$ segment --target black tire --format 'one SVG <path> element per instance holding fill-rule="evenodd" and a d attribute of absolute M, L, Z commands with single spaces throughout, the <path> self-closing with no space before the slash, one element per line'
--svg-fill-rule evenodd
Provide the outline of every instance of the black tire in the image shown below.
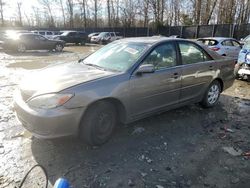
<path fill-rule="evenodd" d="M 248 75 L 247 78 L 247 82 L 250 82 L 250 75 Z"/>
<path fill-rule="evenodd" d="M 82 46 L 85 45 L 85 41 L 81 41 L 80 43 Z"/>
<path fill-rule="evenodd" d="M 214 80 L 209 86 L 206 92 L 205 93 L 205 94 L 202 101 L 201 100 L 201 105 L 206 108 L 209 108 L 215 106 L 218 102 L 220 95 L 222 86 L 221 88 L 221 86 L 220 82 L 216 80 Z"/>
<path fill-rule="evenodd" d="M 108 141 L 112 134 L 115 126 L 117 122 L 117 119 L 115 107 L 111 103 L 104 101 L 100 101 L 90 107 L 84 115 L 80 125 L 80 138 L 84 140 L 88 145 L 96 146 L 101 145 Z"/>
<path fill-rule="evenodd" d="M 240 66 L 241 65 L 236 64 L 235 68 L 234 69 L 234 75 L 237 80 L 239 77 L 238 70 L 239 72 Z"/>
<path fill-rule="evenodd" d="M 58 43 L 55 45 L 55 51 L 58 52 L 62 52 L 62 51 L 64 47 L 62 44 Z"/>

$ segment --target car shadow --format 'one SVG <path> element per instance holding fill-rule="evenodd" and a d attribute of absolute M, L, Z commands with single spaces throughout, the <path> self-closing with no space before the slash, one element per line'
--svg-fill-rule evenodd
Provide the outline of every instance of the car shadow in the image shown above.
<path fill-rule="evenodd" d="M 145 187 L 145 183 L 153 186 L 153 180 L 167 173 L 165 168 L 168 166 L 178 166 L 178 163 L 189 162 L 189 155 L 193 154 L 197 146 L 207 139 L 211 137 L 219 131 L 221 126 L 230 121 L 232 111 L 239 111 L 234 106 L 238 99 L 226 95 L 222 95 L 219 104 L 213 108 L 204 109 L 197 105 L 192 105 L 186 106 L 144 119 L 118 128 L 110 141 L 100 147 L 91 147 L 74 138 L 70 138 L 51 140 L 40 140 L 33 137 L 31 147 L 34 158 L 37 163 L 43 165 L 47 169 L 49 176 L 49 180 L 53 185 L 58 177 L 64 177 L 68 179 L 74 187 L 100 187 L 105 184 L 108 187 L 128 187 L 128 179 L 132 179 L 137 187 Z M 143 181 L 141 174 L 146 171 L 149 173 L 155 173 L 150 182 Z M 184 165 L 180 170 L 173 171 L 171 179 L 187 172 Z M 193 171 L 188 175 L 197 174 L 194 166 Z M 181 156 L 172 157 L 174 153 L 180 153 Z M 161 162 L 158 158 L 162 158 Z"/>

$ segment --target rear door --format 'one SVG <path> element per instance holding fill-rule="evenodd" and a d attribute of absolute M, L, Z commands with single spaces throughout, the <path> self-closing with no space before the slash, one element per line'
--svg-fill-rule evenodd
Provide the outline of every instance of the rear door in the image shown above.
<path fill-rule="evenodd" d="M 45 49 L 52 49 L 52 44 L 53 46 L 52 42 L 51 42 L 46 38 L 43 36 L 37 35 L 36 37 L 35 35 L 36 43 L 36 49 L 42 50 Z"/>
<path fill-rule="evenodd" d="M 191 100 L 195 100 L 202 96 L 208 85 L 209 85 L 212 80 L 215 73 L 216 66 L 215 68 L 214 63 L 212 59 L 201 47 L 194 43 L 186 41 L 180 41 L 179 43 L 178 41 L 180 53 L 182 65 L 181 66 L 181 85 L 180 102 L 183 102 Z"/>
<path fill-rule="evenodd" d="M 154 65 L 155 69 L 155 73 L 145 73 L 141 75 L 133 74 L 130 81 L 131 105 L 131 112 L 134 117 L 149 113 L 149 112 L 158 110 L 169 105 L 173 105 L 178 103 L 180 94 L 180 90 L 181 82 L 180 80 L 181 68 L 177 66 L 178 64 L 176 47 L 175 43 L 171 42 L 167 42 L 158 46 L 154 48 L 151 52 L 143 61 L 140 65 L 146 64 L 150 64 Z"/>
<path fill-rule="evenodd" d="M 241 49 L 242 48 L 240 43 L 238 41 L 234 40 L 232 40 L 232 45 L 233 43 L 234 49 L 233 54 L 234 58 L 238 58 L 239 53 Z"/>
<path fill-rule="evenodd" d="M 77 35 L 76 37 L 77 33 L 78 32 L 69 32 L 67 37 L 65 37 L 66 42 L 69 43 L 76 43 L 77 41 L 77 37 L 76 39 Z"/>
<path fill-rule="evenodd" d="M 226 39 L 228 40 L 225 40 L 221 42 L 223 49 L 224 53 L 222 54 L 226 54 L 225 55 L 230 57 L 234 57 L 235 55 L 233 54 L 235 54 L 234 50 L 235 52 L 235 47 L 234 47 L 231 39 Z"/>

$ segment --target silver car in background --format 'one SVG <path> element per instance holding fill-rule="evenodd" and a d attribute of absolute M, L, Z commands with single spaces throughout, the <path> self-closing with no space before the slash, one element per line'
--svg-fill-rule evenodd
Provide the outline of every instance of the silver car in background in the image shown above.
<path fill-rule="evenodd" d="M 227 56 L 232 58 L 237 59 L 240 51 L 242 47 L 242 46 L 237 40 L 232 38 L 216 37 L 211 37 L 207 38 L 203 38 L 197 39 L 197 41 L 202 43 L 207 46 L 208 46 L 208 48 L 216 52 L 220 55 L 223 56 Z"/>
<path fill-rule="evenodd" d="M 23 126 L 31 132 L 37 137 L 44 138 L 52 138 L 73 135 L 78 135 L 91 145 L 99 145 L 105 143 L 110 137 L 117 122 L 128 123 L 146 117 L 150 115 L 168 110 L 192 103 L 200 102 L 205 107 L 211 107 L 217 104 L 221 92 L 229 87 L 233 84 L 234 78 L 233 72 L 234 64 L 233 60 L 223 58 L 214 52 L 191 41 L 186 40 L 161 37 L 148 37 L 143 38 L 129 38 L 113 42 L 78 62 L 61 64 L 48 67 L 36 72 L 24 79 L 15 95 L 15 101 L 14 105 L 18 119 L 22 122 Z"/>

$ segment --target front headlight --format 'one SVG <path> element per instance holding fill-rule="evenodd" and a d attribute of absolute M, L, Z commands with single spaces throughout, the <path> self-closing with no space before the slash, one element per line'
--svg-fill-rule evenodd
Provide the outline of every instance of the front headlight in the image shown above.
<path fill-rule="evenodd" d="M 68 101 L 73 97 L 73 94 L 46 94 L 42 95 L 36 96 L 32 98 L 27 101 L 28 105 L 32 107 L 44 109 L 49 109 L 58 107 L 64 104 Z"/>

